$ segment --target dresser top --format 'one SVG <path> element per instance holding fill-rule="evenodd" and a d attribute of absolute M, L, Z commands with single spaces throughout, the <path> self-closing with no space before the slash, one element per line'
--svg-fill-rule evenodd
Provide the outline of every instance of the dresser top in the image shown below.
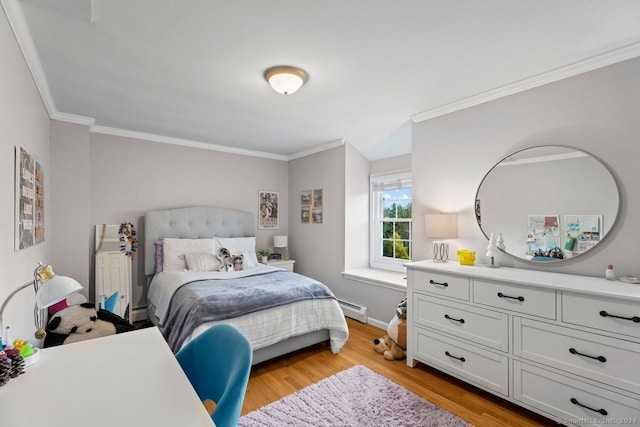
<path fill-rule="evenodd" d="M 404 264 L 410 270 L 419 270 L 453 274 L 483 279 L 507 282 L 517 284 L 551 288 L 564 291 L 573 291 L 582 293 L 622 298 L 640 301 L 640 284 L 631 284 L 619 281 L 609 281 L 603 278 L 592 277 L 561 273 L 505 267 L 494 268 L 480 265 L 476 266 L 468 266 L 453 262 L 440 263 L 428 260 Z"/>

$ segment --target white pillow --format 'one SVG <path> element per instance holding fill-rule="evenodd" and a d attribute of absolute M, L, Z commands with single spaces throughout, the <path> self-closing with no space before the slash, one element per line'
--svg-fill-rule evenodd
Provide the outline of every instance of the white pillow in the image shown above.
<path fill-rule="evenodd" d="M 215 238 L 216 242 L 216 254 L 218 250 L 223 247 L 228 249 L 231 255 L 240 253 L 244 255 L 244 269 L 253 268 L 258 266 L 258 261 L 255 248 L 256 248 L 256 242 L 255 237 L 242 237 L 238 238 Z"/>
<path fill-rule="evenodd" d="M 213 238 L 201 239 L 187 239 L 165 238 L 163 241 L 163 271 L 184 271 L 187 269 L 184 254 L 189 253 L 208 253 L 215 254 L 215 242 Z"/>
<path fill-rule="evenodd" d="M 220 267 L 220 263 L 213 253 L 205 252 L 207 253 L 199 253 L 191 252 L 184 254 L 184 257 L 188 271 L 195 271 L 199 272 L 208 271 L 218 271 Z"/>

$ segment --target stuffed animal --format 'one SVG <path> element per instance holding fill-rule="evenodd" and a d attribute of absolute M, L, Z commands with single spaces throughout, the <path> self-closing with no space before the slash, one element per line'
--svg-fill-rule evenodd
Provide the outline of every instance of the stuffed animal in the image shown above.
<path fill-rule="evenodd" d="M 232 257 L 229 250 L 226 248 L 220 248 L 218 252 L 217 257 L 221 265 L 218 271 L 234 271 L 234 265 Z"/>
<path fill-rule="evenodd" d="M 406 319 L 400 318 L 397 314 L 389 323 L 387 329 L 387 333 L 393 341 L 399 345 L 402 349 L 406 350 L 407 346 L 407 332 Z"/>
<path fill-rule="evenodd" d="M 381 353 L 386 360 L 392 360 L 403 359 L 406 355 L 406 351 L 403 349 L 396 343 L 387 335 L 373 340 L 374 345 L 374 349 L 379 353 Z"/>
<path fill-rule="evenodd" d="M 233 266 L 235 271 L 243 270 L 244 268 L 244 255 L 242 254 L 236 254 L 232 256 Z"/>
<path fill-rule="evenodd" d="M 397 307 L 396 312 L 396 316 L 401 319 L 406 319 L 407 313 L 407 298 L 405 297 L 400 303 Z"/>
<path fill-rule="evenodd" d="M 115 324 L 99 319 L 93 303 L 85 303 L 77 305 L 73 305 L 59 311 L 53 315 L 48 324 L 48 331 L 62 335 L 66 335 L 63 344 L 81 341 L 89 339 L 116 334 L 116 329 Z"/>

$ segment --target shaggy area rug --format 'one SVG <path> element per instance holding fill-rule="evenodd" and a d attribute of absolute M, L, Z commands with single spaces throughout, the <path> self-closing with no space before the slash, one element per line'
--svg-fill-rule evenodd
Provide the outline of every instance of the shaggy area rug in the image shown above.
<path fill-rule="evenodd" d="M 470 426 L 465 421 L 445 410 L 429 402 L 382 376 L 363 366 L 355 366 L 294 393 L 242 417 L 239 423 L 239 427 L 310 426 L 400 426 L 405 427 L 416 426 Z"/>

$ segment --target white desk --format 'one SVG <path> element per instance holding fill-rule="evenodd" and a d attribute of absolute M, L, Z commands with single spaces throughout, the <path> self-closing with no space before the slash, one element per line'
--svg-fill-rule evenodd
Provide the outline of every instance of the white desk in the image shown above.
<path fill-rule="evenodd" d="M 28 425 L 39 426 L 93 427 L 110 426 L 213 426 L 214 424 L 165 341 L 157 328 L 148 328 L 126 333 L 41 350 L 40 360 L 35 364 L 26 368 L 26 372 L 0 388 L 0 424 L 8 426 Z"/>

